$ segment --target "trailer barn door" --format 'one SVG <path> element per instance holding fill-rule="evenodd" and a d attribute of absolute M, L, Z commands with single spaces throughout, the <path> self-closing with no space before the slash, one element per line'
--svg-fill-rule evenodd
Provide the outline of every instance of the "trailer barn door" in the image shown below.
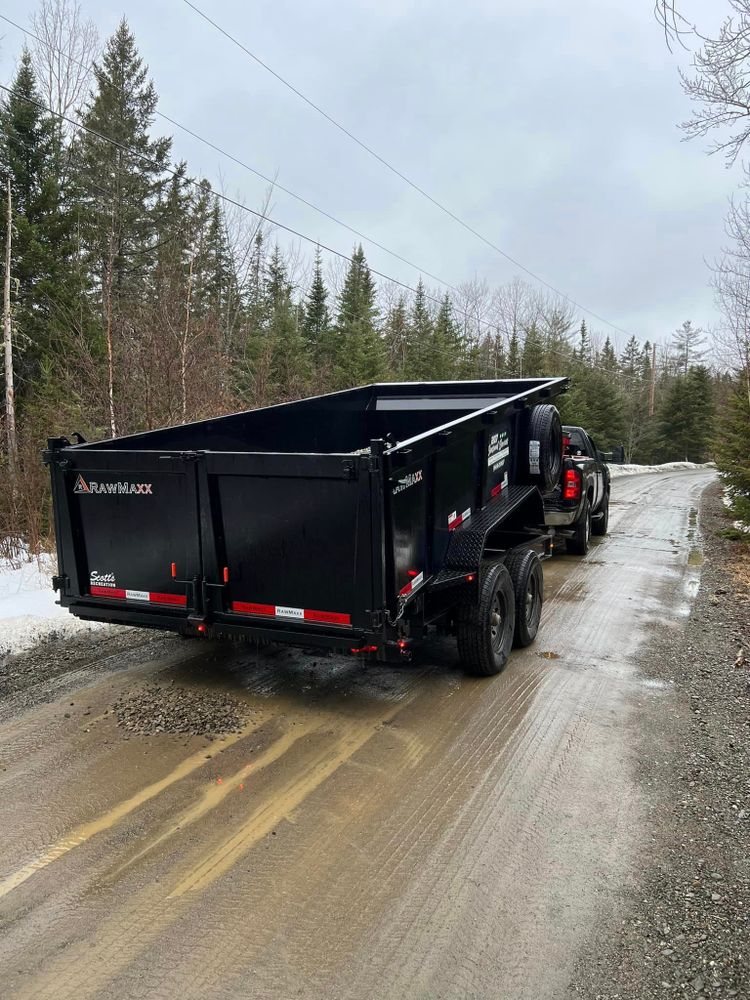
<path fill-rule="evenodd" d="M 208 529 L 204 554 L 206 586 L 212 611 L 259 624 L 300 624 L 346 628 L 362 625 L 373 605 L 369 476 L 354 475 L 355 465 L 334 456 L 298 455 L 223 455 L 207 455 L 208 489 L 213 517 L 214 555 L 209 555 Z"/>
<path fill-rule="evenodd" d="M 196 583 L 201 574 L 201 564 L 195 462 L 157 454 L 80 451 L 69 469 L 61 470 L 63 502 L 68 504 L 74 541 L 74 559 L 65 558 L 65 569 L 74 593 L 104 601 L 184 614 L 195 609 L 200 597 Z"/>

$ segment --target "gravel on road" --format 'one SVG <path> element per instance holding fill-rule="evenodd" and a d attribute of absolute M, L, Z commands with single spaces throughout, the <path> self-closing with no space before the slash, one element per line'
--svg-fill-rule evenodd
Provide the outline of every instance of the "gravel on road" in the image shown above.
<path fill-rule="evenodd" d="M 727 525 L 718 485 L 704 493 L 700 520 L 704 552 L 700 590 L 684 628 L 660 628 L 642 666 L 644 677 L 665 691 L 662 696 L 644 702 L 639 779 L 646 804 L 646 839 L 637 876 L 624 892 L 616 913 L 580 958 L 571 992 L 588 1000 L 644 1000 L 675 997 L 750 998 L 750 595 L 750 546 L 721 536 Z"/>
<path fill-rule="evenodd" d="M 208 736 L 223 735 L 241 731 L 245 718 L 245 710 L 237 700 L 218 691 L 180 687 L 172 684 L 152 683 L 128 692 L 114 703 L 113 708 L 118 725 L 131 733 L 143 736 L 151 736 L 159 734 L 182 734 Z"/>

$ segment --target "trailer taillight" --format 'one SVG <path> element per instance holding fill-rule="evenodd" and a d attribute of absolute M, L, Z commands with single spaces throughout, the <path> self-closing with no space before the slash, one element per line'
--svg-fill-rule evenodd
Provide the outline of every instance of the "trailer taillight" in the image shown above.
<path fill-rule="evenodd" d="M 171 566 L 171 575 L 172 579 L 176 579 L 177 574 L 177 570 L 176 563 L 172 561 Z"/>
<path fill-rule="evenodd" d="M 415 578 L 419 575 L 419 571 L 415 569 L 411 569 L 407 570 L 407 576 L 411 578 Z"/>
<path fill-rule="evenodd" d="M 580 471 L 576 469 L 565 469 L 562 495 L 564 500 L 579 500 L 581 495 L 582 481 Z"/>
<path fill-rule="evenodd" d="M 223 581 L 226 585 L 229 581 L 229 570 L 228 566 L 224 566 L 223 571 Z"/>

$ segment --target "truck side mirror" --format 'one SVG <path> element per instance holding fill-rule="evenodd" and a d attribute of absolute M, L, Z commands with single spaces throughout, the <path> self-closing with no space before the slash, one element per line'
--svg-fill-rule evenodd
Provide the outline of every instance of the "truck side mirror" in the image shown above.
<path fill-rule="evenodd" d="M 619 445 L 617 446 L 613 446 L 612 451 L 612 462 L 618 464 L 623 464 L 625 461 L 625 450 L 623 445 Z"/>

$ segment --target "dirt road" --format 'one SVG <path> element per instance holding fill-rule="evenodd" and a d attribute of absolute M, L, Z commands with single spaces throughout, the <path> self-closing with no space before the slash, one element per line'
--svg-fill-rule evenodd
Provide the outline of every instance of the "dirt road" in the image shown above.
<path fill-rule="evenodd" d="M 576 957 L 629 879 L 639 839 L 642 806 L 632 774 L 640 704 L 662 696 L 658 686 L 639 677 L 638 660 L 656 629 L 681 629 L 701 572 L 695 521 L 699 496 L 712 474 L 702 472 L 639 476 L 615 482 L 609 538 L 595 542 L 587 558 L 560 556 L 545 564 L 546 609 L 537 643 L 514 657 L 500 678 L 479 681 L 462 677 L 451 642 L 432 644 L 413 667 L 364 669 L 355 660 L 221 649 L 176 641 L 162 644 L 156 661 L 145 644 L 123 669 L 2 722 L 0 730 L 0 993 L 18 998 L 324 998 L 543 998 L 564 996 Z M 108 708 L 147 680 L 227 692 L 243 704 L 243 730 L 209 744 L 199 736 L 138 736 L 118 727 Z"/>

